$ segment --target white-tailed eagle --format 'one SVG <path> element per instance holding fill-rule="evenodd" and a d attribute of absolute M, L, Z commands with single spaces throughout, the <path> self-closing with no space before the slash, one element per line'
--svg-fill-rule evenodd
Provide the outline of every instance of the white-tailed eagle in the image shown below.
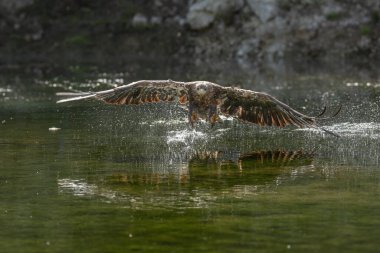
<path fill-rule="evenodd" d="M 181 82 L 169 80 L 141 80 L 132 83 L 104 91 L 83 93 L 57 93 L 57 95 L 74 95 L 75 97 L 59 100 L 57 103 L 93 98 L 103 101 L 110 104 L 125 105 L 136 105 L 146 103 L 169 102 L 177 102 L 188 107 L 188 117 L 189 121 L 193 126 L 200 118 L 210 122 L 212 126 L 219 121 L 219 115 L 232 116 L 244 122 L 252 123 L 262 126 L 270 126 L 283 127 L 291 125 L 302 128 L 304 127 L 317 128 L 336 136 L 336 134 L 317 125 L 316 122 L 316 117 L 307 116 L 295 110 L 272 96 L 265 93 L 232 87 L 225 87 L 211 82 L 205 81 Z"/>

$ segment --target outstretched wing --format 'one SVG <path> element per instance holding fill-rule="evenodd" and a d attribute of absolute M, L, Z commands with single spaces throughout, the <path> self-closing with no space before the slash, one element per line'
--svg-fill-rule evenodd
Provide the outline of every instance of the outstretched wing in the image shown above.
<path fill-rule="evenodd" d="M 161 102 L 169 102 L 178 101 L 182 104 L 186 104 L 188 101 L 188 90 L 186 83 L 169 80 L 143 80 L 108 90 L 91 93 L 81 94 L 77 97 L 60 100 L 57 103 L 65 102 L 90 98 L 95 98 L 111 104 L 137 104 Z"/>
<path fill-rule="evenodd" d="M 284 127 L 289 125 L 293 125 L 299 127 L 316 127 L 315 117 L 310 117 L 299 112 L 273 97 L 267 94 L 253 91 L 235 88 L 231 88 L 223 88 L 220 94 L 221 101 L 220 108 L 221 113 L 228 116 L 233 116 L 243 121 L 257 124 L 261 126 L 267 125 L 270 126 Z"/>

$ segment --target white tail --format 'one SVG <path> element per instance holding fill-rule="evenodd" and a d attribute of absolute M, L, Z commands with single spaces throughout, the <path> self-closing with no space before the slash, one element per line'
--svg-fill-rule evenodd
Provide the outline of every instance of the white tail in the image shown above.
<path fill-rule="evenodd" d="M 97 95 L 94 93 L 77 93 L 63 92 L 59 92 L 61 93 L 56 93 L 57 96 L 75 96 L 73 97 L 59 100 L 55 103 L 61 103 L 73 101 L 86 99 L 89 98 L 95 97 Z"/>

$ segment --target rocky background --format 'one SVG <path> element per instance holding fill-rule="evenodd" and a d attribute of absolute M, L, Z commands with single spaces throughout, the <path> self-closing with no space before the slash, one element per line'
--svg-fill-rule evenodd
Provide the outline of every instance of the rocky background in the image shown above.
<path fill-rule="evenodd" d="M 374 0 L 145 0 L 64 0 L 57 1 L 46 0 L 0 0 L 0 66 L 25 63 L 48 64 L 60 62 L 81 63 L 116 63 L 140 57 L 212 63 L 223 61 L 235 61 L 241 64 L 255 64 L 299 60 L 333 62 L 374 62 L 380 59 L 380 1 Z"/>

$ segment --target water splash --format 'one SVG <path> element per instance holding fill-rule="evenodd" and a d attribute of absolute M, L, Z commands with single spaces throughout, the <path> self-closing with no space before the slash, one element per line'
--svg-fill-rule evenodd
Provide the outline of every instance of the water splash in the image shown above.
<path fill-rule="evenodd" d="M 190 130 L 188 129 L 184 129 L 186 130 L 173 131 L 169 131 L 167 135 L 167 143 L 170 144 L 178 144 L 176 143 L 190 144 L 197 140 L 205 140 L 207 135 L 207 134 L 201 131 L 198 131 L 194 129 Z"/>
<path fill-rule="evenodd" d="M 139 122 L 139 125 L 159 126 L 161 125 L 166 126 L 173 126 L 182 125 L 188 122 L 185 121 L 180 119 L 172 119 L 170 120 L 156 120 L 152 122 L 147 121 L 143 121 Z"/>
<path fill-rule="evenodd" d="M 373 122 L 365 123 L 351 123 L 345 122 L 347 123 L 341 123 L 332 125 L 329 130 L 331 130 L 338 133 L 342 136 L 348 136 L 353 137 L 357 136 L 364 137 L 368 137 L 372 139 L 379 139 L 380 137 L 380 124 L 378 123 Z"/>
<path fill-rule="evenodd" d="M 372 139 L 380 139 L 380 124 L 378 123 L 373 122 L 365 123 L 355 123 L 343 122 L 345 123 L 340 123 L 328 126 L 321 126 L 341 136 L 352 137 L 368 137 Z M 295 129 L 295 131 L 318 132 L 324 133 L 323 132 L 323 131 L 319 129 L 309 128 L 301 128 L 299 129 Z"/>

